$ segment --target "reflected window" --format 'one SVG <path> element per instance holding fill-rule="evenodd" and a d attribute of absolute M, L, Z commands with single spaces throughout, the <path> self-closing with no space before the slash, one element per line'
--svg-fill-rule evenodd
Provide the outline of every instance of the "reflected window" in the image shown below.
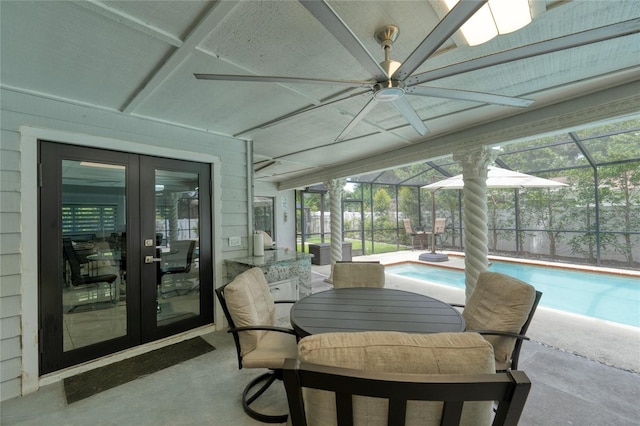
<path fill-rule="evenodd" d="M 274 211 L 275 199 L 272 197 L 255 196 L 253 205 L 254 227 L 255 230 L 261 230 L 266 232 L 274 240 L 276 239 L 274 232 Z"/>

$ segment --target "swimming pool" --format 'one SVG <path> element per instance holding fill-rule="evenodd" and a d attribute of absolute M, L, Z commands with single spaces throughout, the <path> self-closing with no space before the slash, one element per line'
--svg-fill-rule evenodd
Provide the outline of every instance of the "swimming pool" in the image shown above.
<path fill-rule="evenodd" d="M 640 327 L 640 279 L 634 277 L 524 264 L 508 262 L 492 261 L 488 270 L 503 273 L 520 279 L 530 284 L 543 293 L 540 305 L 551 308 L 628 325 Z M 409 263 L 386 266 L 386 273 L 399 275 L 463 289 L 465 279 L 464 272 L 441 267 Z"/>

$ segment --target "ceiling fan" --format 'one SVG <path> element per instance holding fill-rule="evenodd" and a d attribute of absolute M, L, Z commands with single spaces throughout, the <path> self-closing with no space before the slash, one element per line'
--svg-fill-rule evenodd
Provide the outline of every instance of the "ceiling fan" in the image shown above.
<path fill-rule="evenodd" d="M 214 74 L 193 74 L 197 80 L 213 80 L 256 82 L 320 84 L 367 89 L 360 92 L 326 100 L 318 105 L 302 109 L 268 123 L 267 125 L 347 99 L 368 94 L 372 96 L 335 140 L 340 141 L 380 102 L 390 102 L 421 136 L 429 131 L 407 99 L 407 95 L 427 96 L 517 107 L 528 107 L 534 100 L 454 89 L 420 86 L 420 84 L 439 78 L 545 53 L 605 39 L 619 34 L 605 31 L 606 37 L 599 33 L 586 37 L 582 33 L 578 42 L 567 36 L 498 53 L 441 69 L 417 74 L 413 74 L 427 59 L 489 0 L 460 0 L 403 63 L 390 59 L 390 50 L 399 33 L 399 28 L 391 24 L 380 28 L 373 35 L 385 50 L 385 60 L 379 64 L 325 0 L 298 0 L 345 47 L 372 77 L 368 80 L 339 80 L 293 77 Z"/>

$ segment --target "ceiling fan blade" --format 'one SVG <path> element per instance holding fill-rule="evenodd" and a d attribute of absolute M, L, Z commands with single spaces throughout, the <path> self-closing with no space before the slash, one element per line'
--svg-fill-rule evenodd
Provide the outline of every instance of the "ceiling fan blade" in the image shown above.
<path fill-rule="evenodd" d="M 337 39 L 375 80 L 382 81 L 388 79 L 386 73 L 374 58 L 370 54 L 355 35 L 329 5 L 323 0 L 300 0 L 301 4 Z"/>
<path fill-rule="evenodd" d="M 238 137 L 255 130 L 268 128 L 295 117 L 302 114 L 313 111 L 319 108 L 334 104 L 346 100 L 372 93 L 371 89 L 370 90 L 362 91 L 337 98 L 331 97 L 322 102 L 321 104 L 302 108 L 293 112 L 250 128 L 233 135 L 234 137 Z"/>
<path fill-rule="evenodd" d="M 283 83 L 287 84 L 291 83 L 310 84 L 327 84 L 337 86 L 360 87 L 370 87 L 377 82 L 373 80 L 368 81 L 360 80 L 339 80 L 323 79 L 305 78 L 278 76 L 262 76 L 240 75 L 214 74 L 206 74 L 196 73 L 194 75 L 196 79 L 203 80 L 235 81 L 252 82 L 260 82 Z"/>
<path fill-rule="evenodd" d="M 429 131 L 423 122 L 414 109 L 405 97 L 401 97 L 392 101 L 394 106 L 403 116 L 420 135 L 426 135 Z"/>
<path fill-rule="evenodd" d="M 404 80 L 409 76 L 446 41 L 479 9 L 489 0 L 461 0 L 440 22 L 393 74 L 392 79 L 397 80 Z"/>
<path fill-rule="evenodd" d="M 452 99 L 491 104 L 510 106 L 523 108 L 530 105 L 535 101 L 528 99 L 515 97 L 511 97 L 486 93 L 468 91 L 453 89 L 418 86 L 413 86 L 406 89 L 405 93 L 414 95 L 439 98 Z"/>
<path fill-rule="evenodd" d="M 361 110 L 351 121 L 345 128 L 338 136 L 335 140 L 337 142 L 343 140 L 348 133 L 366 116 L 367 113 L 377 105 L 377 100 L 372 97 L 365 105 Z"/>
<path fill-rule="evenodd" d="M 576 33 L 522 46 L 447 66 L 415 75 L 408 78 L 405 82 L 407 86 L 411 86 L 459 74 L 519 60 L 590 44 L 635 34 L 640 33 L 640 17 L 630 20 Z"/>

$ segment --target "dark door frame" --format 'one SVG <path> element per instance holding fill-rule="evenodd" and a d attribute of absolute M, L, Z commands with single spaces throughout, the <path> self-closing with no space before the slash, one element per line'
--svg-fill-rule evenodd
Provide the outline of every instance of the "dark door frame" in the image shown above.
<path fill-rule="evenodd" d="M 62 238 L 58 211 L 53 217 L 43 215 L 38 217 L 38 241 L 39 279 L 38 298 L 39 302 L 38 319 L 40 375 L 94 359 L 101 356 L 136 346 L 200 326 L 213 323 L 213 262 L 211 221 L 201 221 L 206 223 L 200 231 L 201 240 L 200 257 L 211 261 L 202 263 L 201 277 L 211 277 L 210 285 L 203 285 L 200 300 L 201 315 L 195 320 L 175 323 L 170 326 L 153 329 L 145 324 L 144 310 L 140 292 L 127 291 L 127 323 L 141 325 L 137 327 L 128 326 L 127 335 L 64 353 L 62 342 L 62 304 L 59 297 L 50 297 L 56 292 L 44 288 L 60 288 L 62 272 L 62 254 L 59 246 Z M 61 159 L 82 160 L 93 159 L 125 165 L 127 176 L 127 207 L 128 259 L 127 272 L 133 281 L 141 282 L 145 279 L 155 279 L 142 277 L 141 230 L 135 215 L 140 213 L 139 178 L 141 174 L 140 159 L 149 157 L 143 155 L 65 144 L 39 141 L 38 148 L 39 164 L 43 160 L 52 161 L 57 167 L 40 167 L 39 182 L 55 183 L 54 190 L 38 191 L 38 212 L 42 205 L 61 206 Z M 211 172 L 209 163 L 196 163 L 186 160 L 158 159 L 167 164 L 197 164 L 201 176 L 200 187 L 210 189 L 203 192 L 204 198 L 200 204 L 208 210 L 209 217 L 213 219 L 211 208 Z"/>

